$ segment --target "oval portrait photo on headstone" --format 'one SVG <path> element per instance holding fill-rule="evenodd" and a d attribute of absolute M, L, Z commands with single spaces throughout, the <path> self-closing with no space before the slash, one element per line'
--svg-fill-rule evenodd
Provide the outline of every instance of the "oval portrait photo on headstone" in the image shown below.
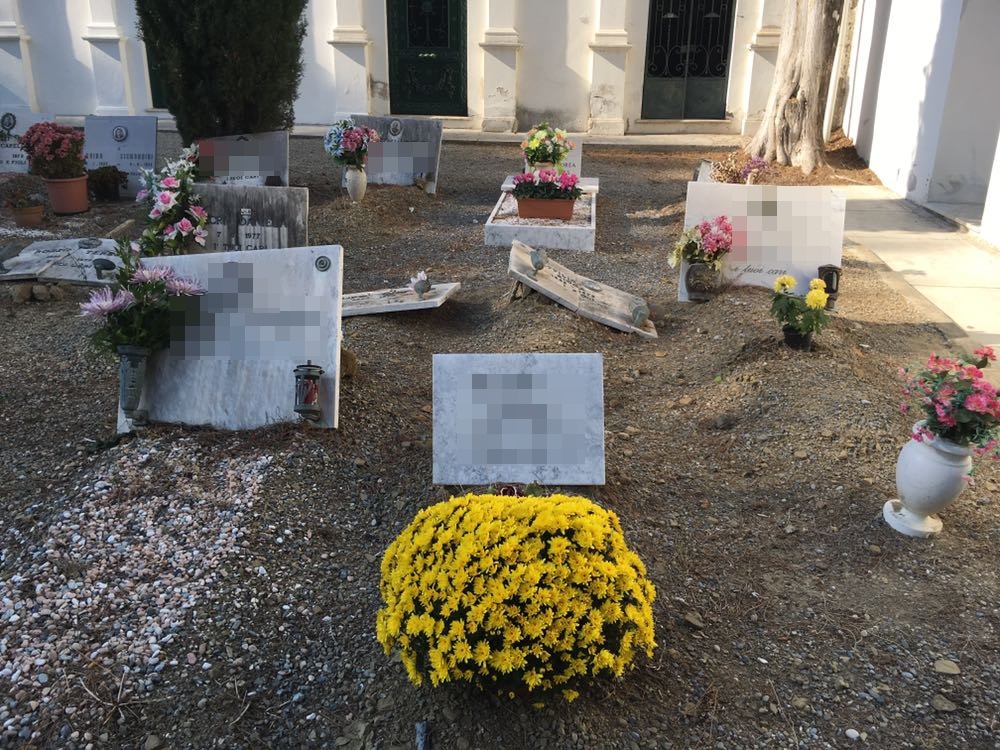
<path fill-rule="evenodd" d="M 112 129 L 112 137 L 115 142 L 122 142 L 126 140 L 128 136 L 128 131 L 126 127 L 120 125 L 116 126 Z"/>
<path fill-rule="evenodd" d="M 16 126 L 17 118 L 12 112 L 5 112 L 0 119 L 0 126 L 4 130 L 9 132 Z"/>

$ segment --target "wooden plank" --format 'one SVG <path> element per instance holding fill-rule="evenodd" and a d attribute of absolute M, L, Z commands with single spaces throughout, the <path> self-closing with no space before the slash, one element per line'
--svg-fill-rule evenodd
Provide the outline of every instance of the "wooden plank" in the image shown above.
<path fill-rule="evenodd" d="M 647 304 L 642 298 L 600 283 L 578 274 L 549 258 L 542 269 L 536 271 L 532 265 L 530 255 L 532 248 L 515 239 L 512 243 L 509 264 L 509 274 L 531 288 L 561 304 L 577 314 L 616 329 L 652 339 L 658 337 L 654 324 L 648 318 L 639 328 L 632 324 L 633 310 L 638 306 Z"/>
<path fill-rule="evenodd" d="M 385 289 L 344 295 L 342 317 L 407 311 L 440 307 L 445 301 L 461 288 L 459 281 L 449 283 L 432 285 L 431 290 L 421 300 L 410 288 Z"/>

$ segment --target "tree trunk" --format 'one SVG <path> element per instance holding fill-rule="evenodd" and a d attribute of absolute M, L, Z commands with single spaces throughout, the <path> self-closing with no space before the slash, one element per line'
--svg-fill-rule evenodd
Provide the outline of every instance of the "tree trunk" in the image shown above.
<path fill-rule="evenodd" d="M 749 154 L 782 164 L 799 166 L 807 176 L 816 166 L 824 163 L 823 123 L 844 0 L 786 0 L 774 77 L 763 121 L 747 150 Z"/>

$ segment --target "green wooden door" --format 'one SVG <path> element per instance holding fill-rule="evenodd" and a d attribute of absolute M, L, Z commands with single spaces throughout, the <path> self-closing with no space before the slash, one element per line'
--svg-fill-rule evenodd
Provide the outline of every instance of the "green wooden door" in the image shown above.
<path fill-rule="evenodd" d="M 390 112 L 396 114 L 467 116 L 466 28 L 466 0 L 387 0 Z"/>

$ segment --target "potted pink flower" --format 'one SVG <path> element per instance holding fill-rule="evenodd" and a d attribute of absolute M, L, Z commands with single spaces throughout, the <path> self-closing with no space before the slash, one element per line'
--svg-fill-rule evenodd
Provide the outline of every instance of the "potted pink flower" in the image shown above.
<path fill-rule="evenodd" d="M 534 218 L 568 220 L 572 218 L 575 201 L 583 193 L 578 186 L 578 176 L 570 172 L 559 173 L 553 169 L 542 169 L 535 172 L 527 172 L 514 175 L 513 197 L 517 200 L 519 216 L 523 218 Z"/>
<path fill-rule="evenodd" d="M 89 207 L 85 162 L 83 154 L 84 135 L 76 129 L 51 122 L 41 122 L 30 126 L 24 134 L 18 137 L 18 143 L 26 155 L 30 172 L 45 179 L 51 208 L 55 214 L 73 214 L 87 211 Z"/>

